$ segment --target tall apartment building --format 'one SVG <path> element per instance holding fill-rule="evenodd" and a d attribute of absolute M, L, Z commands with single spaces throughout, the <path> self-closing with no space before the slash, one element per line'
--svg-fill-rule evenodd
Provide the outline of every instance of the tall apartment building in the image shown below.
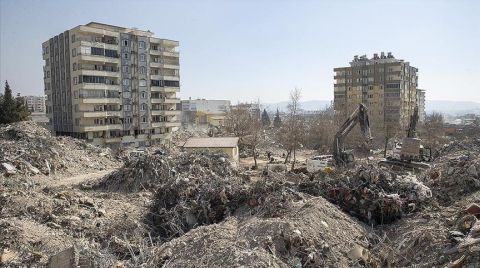
<path fill-rule="evenodd" d="M 180 91 L 179 74 L 179 62 L 178 41 L 155 38 L 152 32 L 91 22 L 71 29 L 51 38 L 42 44 L 43 49 L 45 94 L 47 95 L 46 110 L 52 130 L 61 135 L 69 135 L 87 140 L 94 143 L 113 147 L 124 145 L 144 146 L 169 141 L 170 133 L 180 126 L 179 118 L 181 113 L 175 108 L 180 101 L 175 94 Z"/>
<path fill-rule="evenodd" d="M 390 52 L 386 55 L 382 52 L 380 55 L 376 54 L 370 59 L 365 56 L 355 56 L 349 67 L 334 68 L 335 75 L 334 94 L 334 107 L 336 115 L 340 118 L 345 118 L 358 107 L 358 103 L 363 103 L 368 107 L 368 111 L 372 127 L 379 129 L 384 129 L 389 126 L 394 127 L 407 128 L 410 115 L 412 114 L 417 103 L 418 69 L 403 60 L 397 59 Z"/>
<path fill-rule="evenodd" d="M 426 91 L 422 89 L 417 89 L 417 102 L 418 106 L 419 122 L 424 124 L 426 116 L 425 107 L 425 97 Z"/>

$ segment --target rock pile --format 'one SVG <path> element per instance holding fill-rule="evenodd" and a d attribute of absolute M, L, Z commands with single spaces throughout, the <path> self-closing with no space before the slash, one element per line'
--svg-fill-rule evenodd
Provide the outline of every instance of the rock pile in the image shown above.
<path fill-rule="evenodd" d="M 82 140 L 66 137 L 56 137 L 51 135 L 49 131 L 33 122 L 19 122 L 0 126 L 0 174 L 12 175 L 15 174 L 28 174 L 33 175 L 42 173 L 46 175 L 64 171 L 82 170 L 89 169 L 103 169 L 106 167 L 116 165 L 116 161 L 108 149 L 104 149 L 88 144 Z"/>

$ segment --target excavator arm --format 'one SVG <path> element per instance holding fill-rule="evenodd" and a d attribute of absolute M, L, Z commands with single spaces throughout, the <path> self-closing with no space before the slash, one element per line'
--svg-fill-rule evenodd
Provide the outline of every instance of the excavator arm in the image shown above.
<path fill-rule="evenodd" d="M 355 126 L 358 122 L 360 125 L 361 131 L 364 137 L 369 141 L 373 138 L 371 136 L 369 120 L 366 106 L 360 103 L 359 106 L 347 119 L 342 125 L 339 129 L 335 136 L 333 147 L 333 156 L 337 165 L 343 166 L 353 161 L 353 155 L 345 152 L 344 145 L 344 141 L 346 137 Z"/>
<path fill-rule="evenodd" d="M 407 130 L 407 137 L 410 138 L 416 138 L 416 127 L 419 119 L 418 110 L 418 106 L 416 106 L 413 113 L 410 118 L 409 126 Z"/>

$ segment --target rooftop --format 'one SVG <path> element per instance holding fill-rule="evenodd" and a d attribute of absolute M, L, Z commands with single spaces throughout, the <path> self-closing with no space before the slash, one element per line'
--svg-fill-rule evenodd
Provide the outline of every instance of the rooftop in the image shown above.
<path fill-rule="evenodd" d="M 183 146 L 185 148 L 229 148 L 236 147 L 238 143 L 239 138 L 237 137 L 216 137 L 212 138 L 191 138 L 187 140 Z"/>

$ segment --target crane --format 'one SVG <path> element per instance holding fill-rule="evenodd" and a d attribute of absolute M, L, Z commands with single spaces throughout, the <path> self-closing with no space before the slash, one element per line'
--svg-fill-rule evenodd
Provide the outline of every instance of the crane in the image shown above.
<path fill-rule="evenodd" d="M 342 125 L 339 129 L 335 136 L 334 140 L 333 149 L 333 157 L 335 161 L 337 166 L 344 166 L 354 161 L 354 157 L 352 153 L 345 151 L 344 146 L 344 141 L 346 137 L 355 126 L 358 122 L 360 124 L 361 132 L 368 142 L 372 139 L 370 129 L 369 119 L 368 117 L 367 108 L 364 104 L 360 103 L 358 108 L 352 113 Z"/>

